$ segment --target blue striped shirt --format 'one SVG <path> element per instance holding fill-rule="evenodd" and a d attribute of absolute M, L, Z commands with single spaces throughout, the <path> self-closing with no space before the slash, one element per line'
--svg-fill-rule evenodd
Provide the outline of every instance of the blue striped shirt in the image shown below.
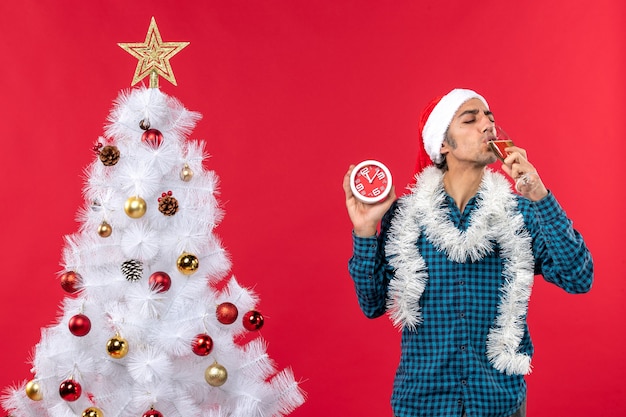
<path fill-rule="evenodd" d="M 496 370 L 490 363 L 486 355 L 487 335 L 496 315 L 499 302 L 503 262 L 497 249 L 478 262 L 457 263 L 447 259 L 444 253 L 437 251 L 422 232 L 417 245 L 427 265 L 428 283 L 420 299 L 423 321 L 414 332 L 405 328 L 402 333 L 401 358 L 396 373 L 391 403 L 397 417 L 456 417 L 466 411 L 468 417 L 507 417 L 519 408 L 526 396 L 526 387 L 523 375 L 507 375 Z M 590 289 L 593 277 L 593 262 L 585 243 L 551 193 L 541 201 L 533 202 L 518 196 L 518 206 L 532 239 L 532 247 L 536 273 L 570 293 L 584 293 Z M 353 279 L 360 307 L 367 317 L 374 318 L 383 315 L 386 309 L 388 284 L 395 274 L 385 257 L 385 244 L 388 230 L 397 207 L 396 201 L 382 220 L 380 233 L 376 237 L 360 238 L 353 234 L 354 253 L 349 262 L 349 272 Z M 446 196 L 445 207 L 453 224 L 460 230 L 467 230 L 472 212 L 477 208 L 476 197 L 470 199 L 462 214 L 450 196 Z M 526 323 L 520 347 L 520 352 L 532 355 L 533 347 Z"/>

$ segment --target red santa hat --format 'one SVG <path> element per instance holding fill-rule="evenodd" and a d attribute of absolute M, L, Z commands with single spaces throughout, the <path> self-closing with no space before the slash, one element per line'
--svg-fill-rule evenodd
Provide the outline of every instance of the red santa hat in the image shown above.
<path fill-rule="evenodd" d="M 488 109 L 489 107 L 485 99 L 477 93 L 468 89 L 454 89 L 447 94 L 434 99 L 423 109 L 418 125 L 419 147 L 415 170 L 415 174 L 419 174 L 424 168 L 432 163 L 438 163 L 442 161 L 442 157 L 440 151 L 447 130 L 455 114 L 462 104 L 473 98 L 479 98 Z"/>

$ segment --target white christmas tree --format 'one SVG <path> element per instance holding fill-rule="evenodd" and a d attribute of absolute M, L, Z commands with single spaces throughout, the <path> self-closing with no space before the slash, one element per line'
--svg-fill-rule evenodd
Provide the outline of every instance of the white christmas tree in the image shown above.
<path fill-rule="evenodd" d="M 86 203 L 79 216 L 80 231 L 66 238 L 61 285 L 69 293 L 63 302 L 61 315 L 55 324 L 43 329 L 40 342 L 35 347 L 31 379 L 6 390 L 1 402 L 12 417 L 175 417 L 276 416 L 289 414 L 305 400 L 290 368 L 278 372 L 266 351 L 265 341 L 255 332 L 263 326 L 263 316 L 256 310 L 257 296 L 227 275 L 231 264 L 214 231 L 223 214 L 216 199 L 217 176 L 205 167 L 204 142 L 187 138 L 201 115 L 187 110 L 178 100 L 163 93 L 158 87 L 158 75 L 175 83 L 168 60 L 187 43 L 163 43 L 153 18 L 144 44 L 119 44 L 140 59 L 133 84 L 149 74 L 152 87 L 139 87 L 121 93 L 115 102 L 103 135 L 94 147 L 97 156 L 88 169 L 84 194 Z"/>

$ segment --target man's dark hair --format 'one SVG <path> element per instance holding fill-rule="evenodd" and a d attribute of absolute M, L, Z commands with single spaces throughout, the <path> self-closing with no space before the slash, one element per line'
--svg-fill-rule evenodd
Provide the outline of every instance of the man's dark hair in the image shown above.
<path fill-rule="evenodd" d="M 442 158 L 442 159 L 440 162 L 436 163 L 434 163 L 435 166 L 443 172 L 446 172 L 448 169 L 448 167 L 446 159 L 446 155 L 441 154 Z"/>
<path fill-rule="evenodd" d="M 442 171 L 445 172 L 448 170 L 448 167 L 445 154 L 441 154 L 442 160 L 438 163 L 434 163 L 435 166 Z M 453 149 L 456 148 L 457 144 L 455 140 L 452 138 L 448 136 L 448 131 L 446 131 L 445 136 L 444 142 L 448 143 Z"/>

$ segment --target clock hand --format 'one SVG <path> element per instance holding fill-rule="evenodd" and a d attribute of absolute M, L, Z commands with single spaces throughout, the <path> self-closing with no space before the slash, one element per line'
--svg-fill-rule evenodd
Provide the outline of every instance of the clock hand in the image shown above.
<path fill-rule="evenodd" d="M 368 173 L 366 172 L 364 172 L 363 175 L 368 181 L 371 185 L 372 184 L 374 179 L 369 177 Z"/>
<path fill-rule="evenodd" d="M 376 171 L 371 179 L 370 178 L 368 175 L 367 178 L 370 184 L 372 184 L 374 180 L 375 180 L 377 175 L 380 171 L 381 170 L 377 168 Z"/>

